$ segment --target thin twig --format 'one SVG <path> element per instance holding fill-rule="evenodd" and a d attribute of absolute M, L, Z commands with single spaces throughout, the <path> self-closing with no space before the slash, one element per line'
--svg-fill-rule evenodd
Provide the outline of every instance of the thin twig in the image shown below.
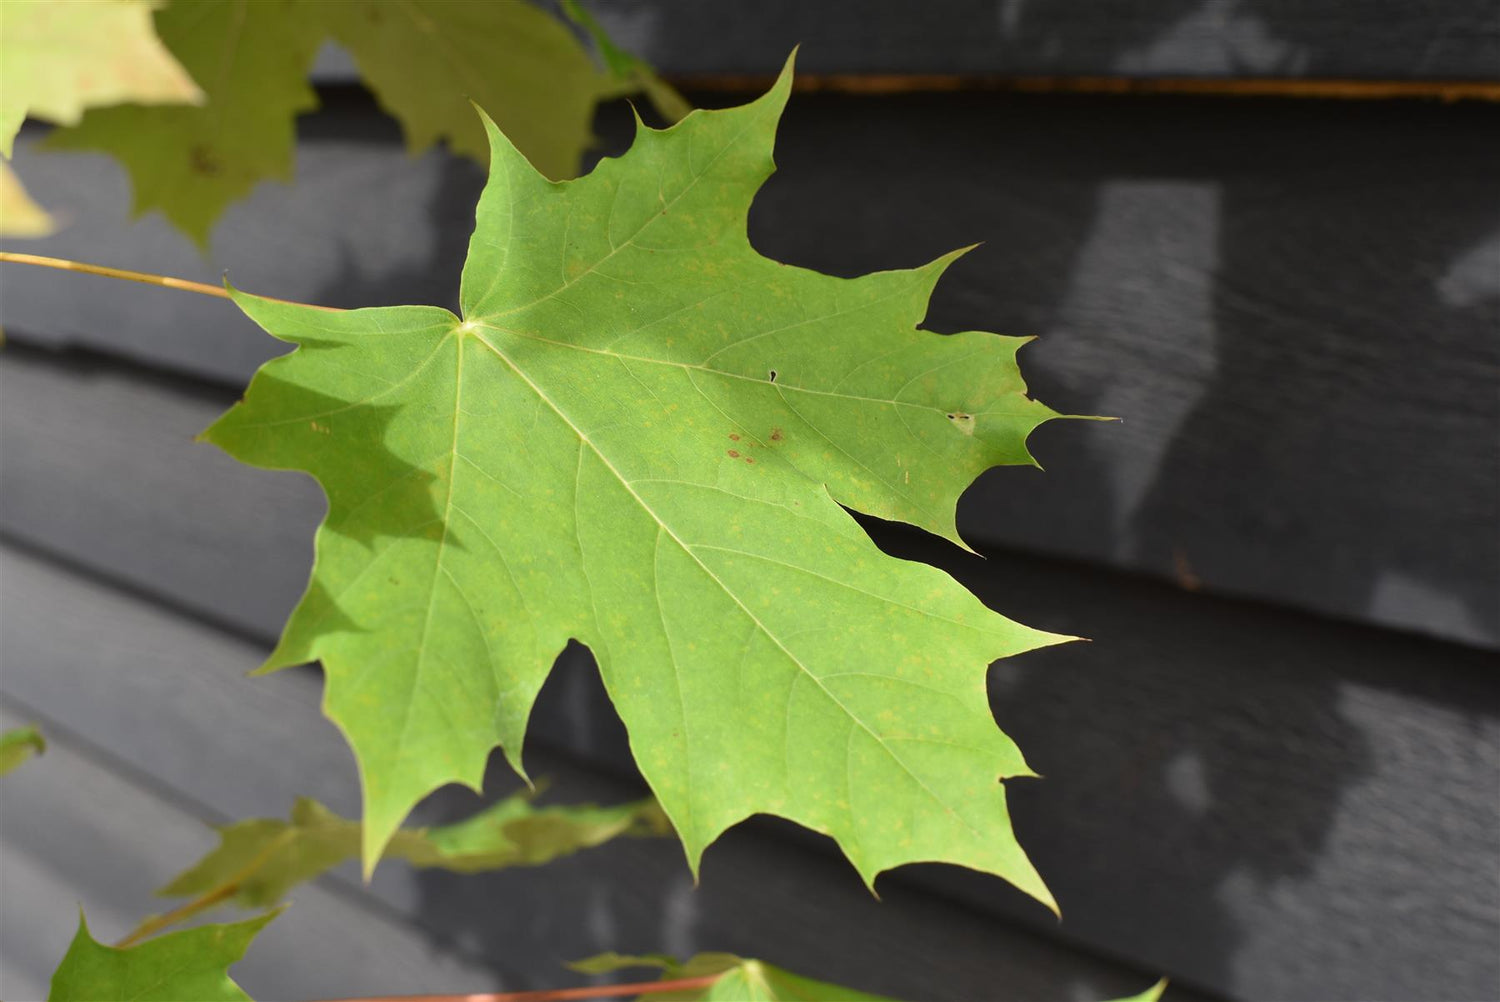
<path fill-rule="evenodd" d="M 291 841 L 294 830 L 288 829 L 283 831 L 253 857 L 248 863 L 211 890 L 164 914 L 149 917 L 141 922 L 136 928 L 115 944 L 116 948 L 125 948 L 233 897 L 250 877 L 275 853 Z"/>
<path fill-rule="evenodd" d="M 116 943 L 116 948 L 126 948 L 168 927 L 210 908 L 235 894 L 238 889 L 238 884 L 226 884 L 207 895 L 194 899 L 164 914 L 150 917 L 141 922 L 135 929 Z"/>
<path fill-rule="evenodd" d="M 187 291 L 229 300 L 230 294 L 224 287 L 167 276 L 91 264 L 65 259 L 21 253 L 0 251 L 0 262 L 11 262 L 96 275 L 123 280 L 138 282 L 181 291 Z M 329 311 L 339 311 L 339 308 L 300 303 L 269 297 L 261 297 L 277 302 Z"/>
<path fill-rule="evenodd" d="M 616 996 L 635 996 L 673 991 L 682 991 L 709 987 L 724 975 L 720 973 L 692 978 L 658 981 L 501 993 L 483 993 L 448 995 L 421 995 L 391 996 L 335 1000 L 328 1002 L 563 1002 L 567 1000 L 605 998 Z"/>

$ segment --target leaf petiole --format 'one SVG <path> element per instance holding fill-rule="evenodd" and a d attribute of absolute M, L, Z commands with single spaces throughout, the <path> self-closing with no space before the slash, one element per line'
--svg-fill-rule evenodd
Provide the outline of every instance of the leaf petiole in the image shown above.
<path fill-rule="evenodd" d="M 18 263 L 95 275 L 136 282 L 227 299 L 232 298 L 225 287 L 172 277 L 39 255 L 0 251 L 0 262 Z M 343 311 L 339 308 L 297 303 L 287 300 L 273 300 L 292 305 L 305 305 L 313 308 L 334 312 Z"/>

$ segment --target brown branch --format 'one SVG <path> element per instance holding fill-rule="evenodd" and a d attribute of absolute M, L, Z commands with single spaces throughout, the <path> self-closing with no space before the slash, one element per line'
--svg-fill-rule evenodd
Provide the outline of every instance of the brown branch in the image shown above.
<path fill-rule="evenodd" d="M 447 995 L 412 995 L 333 1000 L 327 1002 L 564 1002 L 568 1000 L 606 998 L 616 996 L 636 996 L 673 991 L 682 991 L 709 987 L 723 976 L 722 972 L 716 974 L 682 979 L 529 991 L 501 993 L 482 993 Z"/>
<path fill-rule="evenodd" d="M 95 275 L 136 282 L 182 291 L 187 291 L 229 300 L 230 294 L 224 287 L 167 276 L 91 264 L 65 259 L 21 253 L 0 251 L 0 262 L 18 263 Z M 276 302 L 338 312 L 338 308 L 305 304 L 269 297 L 263 297 Z"/>

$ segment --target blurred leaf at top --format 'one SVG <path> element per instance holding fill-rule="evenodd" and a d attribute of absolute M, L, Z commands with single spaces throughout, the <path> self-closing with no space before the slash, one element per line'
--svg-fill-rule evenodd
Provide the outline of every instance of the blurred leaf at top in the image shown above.
<path fill-rule="evenodd" d="M 89 111 L 78 125 L 55 133 L 46 143 L 51 150 L 98 150 L 118 158 L 132 177 L 135 213 L 157 209 L 202 247 L 223 210 L 265 180 L 292 181 L 296 116 L 319 106 L 307 77 L 318 48 L 331 38 L 349 53 L 379 104 L 399 121 L 413 155 L 445 140 L 453 151 L 485 163 L 488 143 L 470 102 L 485 108 L 540 171 L 554 179 L 574 176 L 592 139 L 591 124 L 597 102 L 643 90 L 672 121 L 686 112 L 688 105 L 641 62 L 614 46 L 596 23 L 586 22 L 604 65 L 598 64 L 569 25 L 528 2 L 484 3 L 452 0 L 175 0 L 155 12 L 156 33 L 208 97 L 202 107 L 159 107 L 123 94 L 117 106 Z"/>

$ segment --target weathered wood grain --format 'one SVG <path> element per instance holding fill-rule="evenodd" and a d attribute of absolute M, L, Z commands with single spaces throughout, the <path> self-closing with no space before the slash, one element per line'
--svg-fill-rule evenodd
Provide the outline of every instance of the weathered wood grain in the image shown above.
<path fill-rule="evenodd" d="M 950 95 L 878 99 L 799 98 L 787 113 L 774 176 L 751 214 L 756 245 L 782 259 L 844 274 L 916 263 L 977 239 L 989 242 L 953 267 L 933 303 L 932 327 L 1040 334 L 1022 358 L 1038 396 L 1067 411 L 1115 414 L 1122 424 L 1046 427 L 1035 444 L 1050 472 L 1001 471 L 969 493 L 959 523 L 971 540 L 1093 560 L 1240 595 L 1494 647 L 1500 634 L 1500 348 L 1500 106 L 1034 98 Z M 127 226 L 123 179 L 101 158 L 20 156 L 44 202 L 74 211 L 75 224 L 36 250 L 213 280 L 225 266 L 236 283 L 259 292 L 338 305 L 451 301 L 480 177 L 475 167 L 433 155 L 411 163 L 369 105 L 343 98 L 307 124 L 298 186 L 266 186 L 226 218 L 207 260 L 151 217 Z M 76 343 L 234 383 L 280 347 L 221 302 L 98 280 L 7 268 L 0 319 L 17 342 Z M 619 146 L 620 121 L 607 115 L 600 127 Z"/>

